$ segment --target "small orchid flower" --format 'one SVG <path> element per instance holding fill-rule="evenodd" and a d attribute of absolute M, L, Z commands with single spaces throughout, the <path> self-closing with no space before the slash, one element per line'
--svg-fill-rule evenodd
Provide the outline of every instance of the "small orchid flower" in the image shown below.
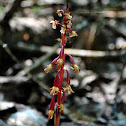
<path fill-rule="evenodd" d="M 61 34 L 65 34 L 66 29 L 66 25 L 62 25 L 61 30 L 60 29 Z"/>
<path fill-rule="evenodd" d="M 52 24 L 52 28 L 55 29 L 56 29 L 57 24 L 58 26 L 59 21 L 55 20 L 56 21 L 50 20 L 49 24 L 50 22 Z"/>
<path fill-rule="evenodd" d="M 64 54 L 68 56 L 69 56 L 71 63 L 71 64 L 74 68 L 74 72 L 78 71 L 79 73 L 80 71 L 80 70 L 79 66 L 76 65 L 74 60 L 72 56 L 68 54 Z"/>
<path fill-rule="evenodd" d="M 48 120 L 53 118 L 54 111 L 55 103 L 55 96 L 54 94 L 50 104 L 50 109 L 48 113 L 45 114 L 48 115 Z"/>
<path fill-rule="evenodd" d="M 58 92 L 59 92 L 59 88 L 58 87 L 59 83 L 59 79 L 58 75 L 60 71 L 58 71 L 56 76 L 54 80 L 54 86 L 50 89 L 52 89 L 50 93 L 50 95 L 54 94 L 53 95 Z"/>
<path fill-rule="evenodd" d="M 74 68 L 74 72 L 78 71 L 79 73 L 80 71 L 80 70 L 79 66 L 75 65 L 77 64 L 72 64 L 72 65 Z"/>
<path fill-rule="evenodd" d="M 53 118 L 54 110 L 49 110 L 48 113 L 45 114 L 48 115 L 48 120 Z"/>
<path fill-rule="evenodd" d="M 65 12 L 65 17 L 68 19 L 72 19 L 72 15 L 71 17 L 70 12 L 66 13 Z"/>
<path fill-rule="evenodd" d="M 67 27 L 71 27 L 72 23 L 72 20 L 68 20 L 66 21 Z"/>
<path fill-rule="evenodd" d="M 73 30 L 69 27 L 66 28 L 69 30 L 69 37 L 74 37 L 74 36 L 78 37 L 78 33 L 77 35 L 76 31 L 71 31 Z"/>
<path fill-rule="evenodd" d="M 71 92 L 74 93 L 74 92 L 71 87 L 70 84 L 70 76 L 68 71 L 66 70 L 67 73 L 66 84 L 67 85 L 64 89 L 65 91 L 68 90 L 68 94 L 71 94 Z"/>
<path fill-rule="evenodd" d="M 50 93 L 50 95 L 54 94 L 53 95 L 60 90 L 59 89 L 59 88 L 55 86 L 54 86 L 50 89 L 52 89 Z"/>
<path fill-rule="evenodd" d="M 62 14 L 65 12 L 62 10 L 57 10 L 57 12 L 56 12 L 60 18 L 61 16 L 62 18 Z"/>
<path fill-rule="evenodd" d="M 72 37 L 77 36 L 78 38 L 78 34 L 74 31 L 73 31 L 69 33 L 69 37 Z"/>
<path fill-rule="evenodd" d="M 65 91 L 68 90 L 68 94 L 75 93 L 72 89 L 70 85 L 68 83 L 67 85 L 64 89 Z"/>
<path fill-rule="evenodd" d="M 59 58 L 59 55 L 58 57 L 54 59 L 51 63 L 52 64 L 50 64 L 43 70 L 47 73 L 51 70 L 53 65 L 56 63 Z"/>

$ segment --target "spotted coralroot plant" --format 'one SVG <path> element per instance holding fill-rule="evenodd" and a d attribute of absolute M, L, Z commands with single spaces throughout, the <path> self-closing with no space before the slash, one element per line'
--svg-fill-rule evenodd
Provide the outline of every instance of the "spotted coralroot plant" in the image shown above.
<path fill-rule="evenodd" d="M 60 38 L 56 39 L 61 42 L 61 49 L 58 57 L 53 60 L 44 70 L 45 72 L 49 72 L 55 64 L 56 64 L 58 68 L 56 76 L 54 80 L 54 85 L 51 89 L 50 95 L 53 95 L 50 105 L 50 109 L 48 113 L 47 112 L 48 118 L 48 119 L 52 119 L 54 114 L 54 109 L 56 105 L 56 110 L 55 114 L 54 123 L 55 126 L 59 126 L 60 122 L 60 116 L 62 112 L 63 114 L 63 105 L 65 98 L 65 94 L 67 90 L 68 92 L 68 94 L 74 93 L 70 85 L 70 76 L 68 70 L 64 69 L 65 59 L 66 55 L 67 56 L 70 58 L 71 64 L 75 73 L 77 70 L 79 73 L 80 69 L 77 65 L 76 65 L 72 56 L 68 54 L 65 54 L 64 51 L 65 45 L 69 39 L 69 37 L 71 37 L 78 36 L 76 32 L 71 29 L 72 21 L 72 16 L 70 14 L 68 6 L 65 13 L 63 10 L 57 10 L 56 14 L 57 13 L 59 17 L 62 17 L 63 15 L 63 20 L 62 24 L 60 23 L 58 22 L 60 21 L 54 20 L 55 21 L 51 20 L 50 23 L 52 24 L 52 28 L 55 29 L 59 26 L 61 27 L 60 34 L 61 32 L 61 40 Z M 62 87 L 63 79 L 64 75 L 65 71 L 67 75 L 66 82 L 66 87 Z M 57 103 L 55 100 L 57 96 Z"/>

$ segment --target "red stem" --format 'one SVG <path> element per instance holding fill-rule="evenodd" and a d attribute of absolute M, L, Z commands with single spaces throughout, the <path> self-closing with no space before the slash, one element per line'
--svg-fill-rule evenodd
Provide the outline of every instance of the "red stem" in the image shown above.
<path fill-rule="evenodd" d="M 60 105 L 61 99 L 61 91 L 63 79 L 64 73 L 64 67 L 65 57 L 64 50 L 65 38 L 65 34 L 61 34 L 62 39 L 62 43 L 61 44 L 63 48 L 63 53 L 62 57 L 63 61 L 63 67 L 62 65 L 60 73 L 60 77 L 59 88 L 58 86 L 59 90 L 59 93 L 57 95 L 57 101 L 58 105 Z M 59 111 L 59 106 L 57 106 L 57 108 L 54 120 L 54 126 L 59 126 L 60 124 L 60 117 L 61 113 Z"/>

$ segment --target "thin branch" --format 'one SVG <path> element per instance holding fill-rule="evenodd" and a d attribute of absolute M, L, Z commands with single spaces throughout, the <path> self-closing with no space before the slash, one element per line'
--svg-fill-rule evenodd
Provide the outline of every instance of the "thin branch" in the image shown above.
<path fill-rule="evenodd" d="M 8 24 L 9 20 L 11 19 L 13 15 L 20 7 L 20 5 L 23 0 L 14 0 L 13 2 L 8 4 L 5 8 L 1 16 L 0 17 L 0 24 L 2 24 L 3 25 Z"/>
<path fill-rule="evenodd" d="M 36 60 L 36 62 L 32 65 L 30 67 L 26 68 L 18 73 L 16 76 L 23 76 L 28 75 L 29 79 L 30 78 L 35 82 L 41 87 L 48 92 L 50 92 L 50 91 L 49 87 L 42 82 L 40 81 L 31 74 L 32 71 L 40 66 L 41 66 L 42 63 L 54 54 L 55 54 L 57 49 L 58 49 L 59 45 L 59 43 L 58 43 L 52 47 L 47 54 L 43 56 Z"/>
<path fill-rule="evenodd" d="M 17 84 L 23 83 L 29 81 L 29 79 L 25 77 L 20 77 L 22 76 L 18 77 L 20 76 L 10 76 L 6 77 L 4 76 L 0 76 L 0 85 L 8 83 L 12 83 Z"/>
<path fill-rule="evenodd" d="M 98 25 L 99 24 L 94 23 L 91 25 L 90 32 L 89 31 L 90 34 L 87 41 L 87 45 L 86 49 L 91 49 L 92 46 L 94 41 L 97 29 Z"/>
<path fill-rule="evenodd" d="M 32 80 L 35 82 L 41 87 L 49 93 L 50 91 L 49 85 L 48 87 L 45 83 L 44 83 L 38 79 L 32 76 Z M 45 73 L 43 77 L 44 79 L 45 75 Z M 42 78 L 41 77 L 41 79 L 42 79 Z"/>
<path fill-rule="evenodd" d="M 119 35 L 117 36 L 121 36 L 126 39 L 126 29 L 123 27 L 121 27 L 117 25 L 113 25 L 107 22 L 106 22 L 105 26 L 111 30 L 112 31 L 114 32 L 112 33 Z"/>
<path fill-rule="evenodd" d="M 114 61 L 114 59 L 118 61 L 120 61 L 120 57 L 124 55 L 126 52 L 126 50 L 125 49 L 118 51 L 98 51 L 90 50 L 76 49 L 65 49 L 65 53 L 67 53 L 73 56 L 82 57 L 87 58 L 102 59 L 109 59 L 110 61 Z M 57 53 L 59 53 L 59 49 L 58 48 Z"/>
<path fill-rule="evenodd" d="M 28 72 L 30 72 L 42 65 L 42 63 L 46 60 L 50 58 L 48 57 L 50 57 L 54 54 L 55 54 L 58 47 L 59 47 L 59 43 L 57 43 L 57 44 L 50 48 L 50 50 L 48 50 L 49 52 L 43 56 L 37 59 L 35 63 L 29 67 L 24 69 L 25 70 L 20 71 L 17 75 L 25 76 L 26 75 L 30 73 Z"/>
<path fill-rule="evenodd" d="M 36 65 L 40 65 L 42 64 L 38 62 L 35 62 L 37 63 L 33 65 L 32 68 L 26 70 L 25 73 L 26 71 L 25 76 L 27 73 L 28 77 L 26 78 L 27 77 L 22 77 L 22 73 L 19 77 L 19 73 L 18 76 L 8 77 L 0 77 L 0 85 L 1 83 L 5 83 L 10 82 L 8 83 L 12 82 L 17 83 L 15 84 L 21 83 L 30 79 L 31 79 L 35 82 L 41 87 L 48 92 L 50 91 L 49 87 L 42 82 L 40 81 L 31 74 L 30 71 L 32 71 L 32 69 L 34 69 L 38 66 Z M 11 51 L 8 47 L 7 44 L 5 44 L 0 38 L 0 44 L 11 57 L 16 63 L 20 65 L 19 60 L 17 58 Z M 43 62 L 44 60 L 44 58 L 47 59 L 46 58 L 46 57 L 43 57 L 40 61 L 41 62 L 41 61 L 42 60 Z M 50 53 L 45 56 L 47 56 L 48 59 L 48 55 L 49 57 L 51 53 Z M 54 47 L 57 46 L 56 44 Z M 52 53 L 53 55 L 53 50 Z M 55 48 L 54 50 L 56 50 Z M 22 72 L 24 72 L 23 70 Z"/>
<path fill-rule="evenodd" d="M 112 11 L 110 8 L 110 11 L 108 7 L 108 10 L 100 9 L 102 10 L 94 10 L 82 9 L 78 9 L 78 10 L 73 12 L 73 14 L 77 15 L 88 16 L 93 16 L 98 17 L 99 15 L 103 17 L 114 18 L 125 18 L 126 16 L 126 11 L 125 10 L 119 11 L 121 10 L 116 10 L 115 12 L 114 8 Z"/>
<path fill-rule="evenodd" d="M 50 92 L 50 90 L 48 86 L 42 82 L 40 81 L 35 77 L 31 75 L 30 77 L 15 76 L 6 76 L 6 77 L 4 76 L 0 76 L 0 86 L 4 85 L 5 84 L 9 84 L 13 85 L 11 84 L 17 85 L 25 83 L 30 81 L 31 80 L 32 80 L 37 83 L 40 87 L 43 87 L 41 88 L 48 92 Z M 44 79 L 44 76 L 43 77 Z"/>
<path fill-rule="evenodd" d="M 15 62 L 19 64 L 19 60 L 17 58 L 8 47 L 7 44 L 5 44 L 0 38 L 0 45 L 3 46 L 1 47 L 5 49 L 5 50 Z"/>
<path fill-rule="evenodd" d="M 110 60 L 117 59 L 124 55 L 126 53 L 126 49 L 125 48 L 121 50 L 111 51 L 101 51 L 91 50 L 79 49 L 75 49 L 65 48 L 65 53 L 67 53 L 73 56 L 88 58 L 109 58 Z M 43 46 L 39 48 L 29 49 L 31 48 L 24 46 L 26 47 L 20 47 L 16 46 L 16 47 L 11 46 L 12 49 L 17 48 L 18 48 L 19 53 L 23 51 L 24 50 L 29 53 L 32 52 L 40 54 L 53 52 L 54 51 L 55 54 L 59 54 L 60 48 L 56 48 L 55 52 L 53 49 L 53 47 L 49 46 Z"/>

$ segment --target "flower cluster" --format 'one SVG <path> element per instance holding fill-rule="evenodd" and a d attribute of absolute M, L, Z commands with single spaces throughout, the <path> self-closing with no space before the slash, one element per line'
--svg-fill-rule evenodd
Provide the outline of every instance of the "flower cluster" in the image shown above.
<path fill-rule="evenodd" d="M 59 17 L 62 17 L 63 15 L 63 24 L 59 23 L 59 21 L 55 20 L 54 21 L 52 20 L 49 22 L 52 24 L 52 28 L 55 29 L 59 26 L 61 27 L 60 34 L 61 32 L 61 40 L 60 38 L 56 39 L 61 42 L 61 49 L 58 57 L 53 60 L 44 70 L 45 72 L 49 72 L 55 64 L 56 64 L 58 68 L 57 72 L 58 71 L 54 80 L 54 85 L 51 89 L 50 95 L 53 95 L 50 105 L 50 109 L 48 113 L 48 119 L 52 119 L 53 117 L 55 105 L 56 105 L 56 114 L 64 112 L 63 111 L 63 105 L 65 98 L 65 94 L 67 90 L 68 92 L 68 94 L 74 93 L 70 85 L 70 77 L 69 73 L 65 68 L 64 70 L 65 58 L 67 56 L 69 57 L 71 62 L 71 66 L 73 67 L 75 73 L 77 70 L 79 73 L 80 69 L 77 65 L 76 65 L 72 56 L 64 53 L 65 43 L 69 40 L 69 36 L 70 37 L 78 36 L 76 32 L 71 29 L 70 27 L 72 24 L 72 16 L 70 15 L 69 8 L 67 8 L 65 13 L 63 10 L 57 10 L 56 14 L 57 13 Z M 66 82 L 66 87 L 62 87 L 63 78 L 64 74 L 65 71 L 67 75 Z M 57 97 L 57 103 L 55 104 L 55 97 Z M 65 36 L 67 35 L 68 37 Z"/>

